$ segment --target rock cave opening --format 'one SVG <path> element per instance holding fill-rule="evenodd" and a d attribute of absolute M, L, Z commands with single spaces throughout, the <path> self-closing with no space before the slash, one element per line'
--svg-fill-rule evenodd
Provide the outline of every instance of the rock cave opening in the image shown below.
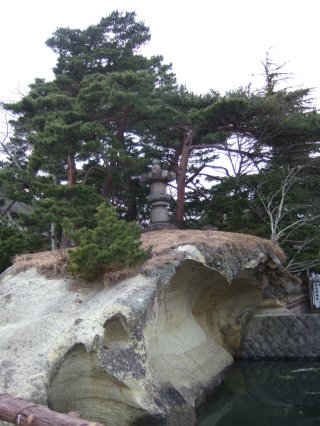
<path fill-rule="evenodd" d="M 146 337 L 146 344 L 150 362 L 150 367 L 154 380 L 156 377 L 160 386 L 170 379 L 170 383 L 189 402 L 193 401 L 201 395 L 201 388 L 213 388 L 217 383 L 210 383 L 213 377 L 218 377 L 233 361 L 232 355 L 239 349 L 241 325 L 257 310 L 270 305 L 270 300 L 264 299 L 251 269 L 241 271 L 231 284 L 217 271 L 209 268 L 199 262 L 192 260 L 184 260 L 177 269 L 175 274 L 166 288 L 159 294 L 157 306 L 154 310 L 155 321 L 147 326 Z"/>
<path fill-rule="evenodd" d="M 125 319 L 121 314 L 117 314 L 111 318 L 106 321 L 104 325 L 104 345 L 109 349 L 115 349 L 124 347 L 128 345 L 131 340 L 128 333 L 127 325 Z"/>
<path fill-rule="evenodd" d="M 134 422 L 137 418 L 145 416 L 147 413 L 142 409 L 135 405 L 135 396 L 130 388 L 124 383 L 109 375 L 102 368 L 96 351 L 88 352 L 83 344 L 80 343 L 74 346 L 65 356 L 59 368 L 52 379 L 47 392 L 48 398 L 48 407 L 54 410 L 65 413 L 72 411 L 80 413 L 81 417 L 89 420 L 96 421 L 113 426 L 125 426 Z"/>

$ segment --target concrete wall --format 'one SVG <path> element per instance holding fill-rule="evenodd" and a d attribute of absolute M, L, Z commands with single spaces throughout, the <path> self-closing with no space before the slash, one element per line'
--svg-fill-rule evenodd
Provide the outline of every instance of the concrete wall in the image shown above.
<path fill-rule="evenodd" d="M 242 330 L 242 340 L 238 356 L 241 358 L 251 358 L 255 359 L 264 358 L 276 359 L 287 358 L 307 358 L 320 359 L 320 315 L 305 315 L 255 315 Z"/>

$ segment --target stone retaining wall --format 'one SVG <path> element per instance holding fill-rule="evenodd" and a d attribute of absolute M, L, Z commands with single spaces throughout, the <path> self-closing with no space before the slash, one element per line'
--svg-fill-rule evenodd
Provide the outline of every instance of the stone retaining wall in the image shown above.
<path fill-rule="evenodd" d="M 304 314 L 300 315 L 255 315 L 242 330 L 242 339 L 238 358 L 265 359 L 290 359 L 308 358 L 313 359 L 320 358 L 320 315 L 313 315 Z"/>

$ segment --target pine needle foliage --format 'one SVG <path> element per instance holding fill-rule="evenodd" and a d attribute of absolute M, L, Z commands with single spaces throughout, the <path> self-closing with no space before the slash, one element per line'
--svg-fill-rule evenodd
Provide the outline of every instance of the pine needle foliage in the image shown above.
<path fill-rule="evenodd" d="M 0 220 L 0 273 L 4 271 L 7 268 L 12 265 L 12 260 L 16 255 L 26 253 L 31 253 L 37 251 L 41 247 L 43 242 L 41 236 L 37 236 L 21 229 L 16 225 L 11 224 L 4 220 Z"/>
<path fill-rule="evenodd" d="M 103 204 L 98 207 L 96 216 L 97 226 L 92 229 L 84 228 L 73 232 L 69 223 L 69 234 L 79 246 L 73 250 L 69 250 L 70 261 L 70 272 L 75 275 L 88 281 L 94 281 L 99 278 L 102 274 L 120 269 L 124 267 L 131 266 L 143 261 L 148 257 L 148 252 L 142 250 L 140 241 L 141 231 L 138 225 L 134 223 L 130 223 L 117 217 L 116 210 L 112 207 Z"/>

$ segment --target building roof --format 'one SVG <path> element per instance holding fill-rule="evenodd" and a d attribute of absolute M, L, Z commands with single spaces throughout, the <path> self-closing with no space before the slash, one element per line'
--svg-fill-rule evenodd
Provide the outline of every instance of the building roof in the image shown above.
<path fill-rule="evenodd" d="M 15 201 L 5 198 L 3 203 L 0 207 L 0 214 L 2 215 L 7 212 L 9 212 L 18 215 L 22 213 L 29 213 L 32 211 L 32 207 L 22 202 Z"/>

